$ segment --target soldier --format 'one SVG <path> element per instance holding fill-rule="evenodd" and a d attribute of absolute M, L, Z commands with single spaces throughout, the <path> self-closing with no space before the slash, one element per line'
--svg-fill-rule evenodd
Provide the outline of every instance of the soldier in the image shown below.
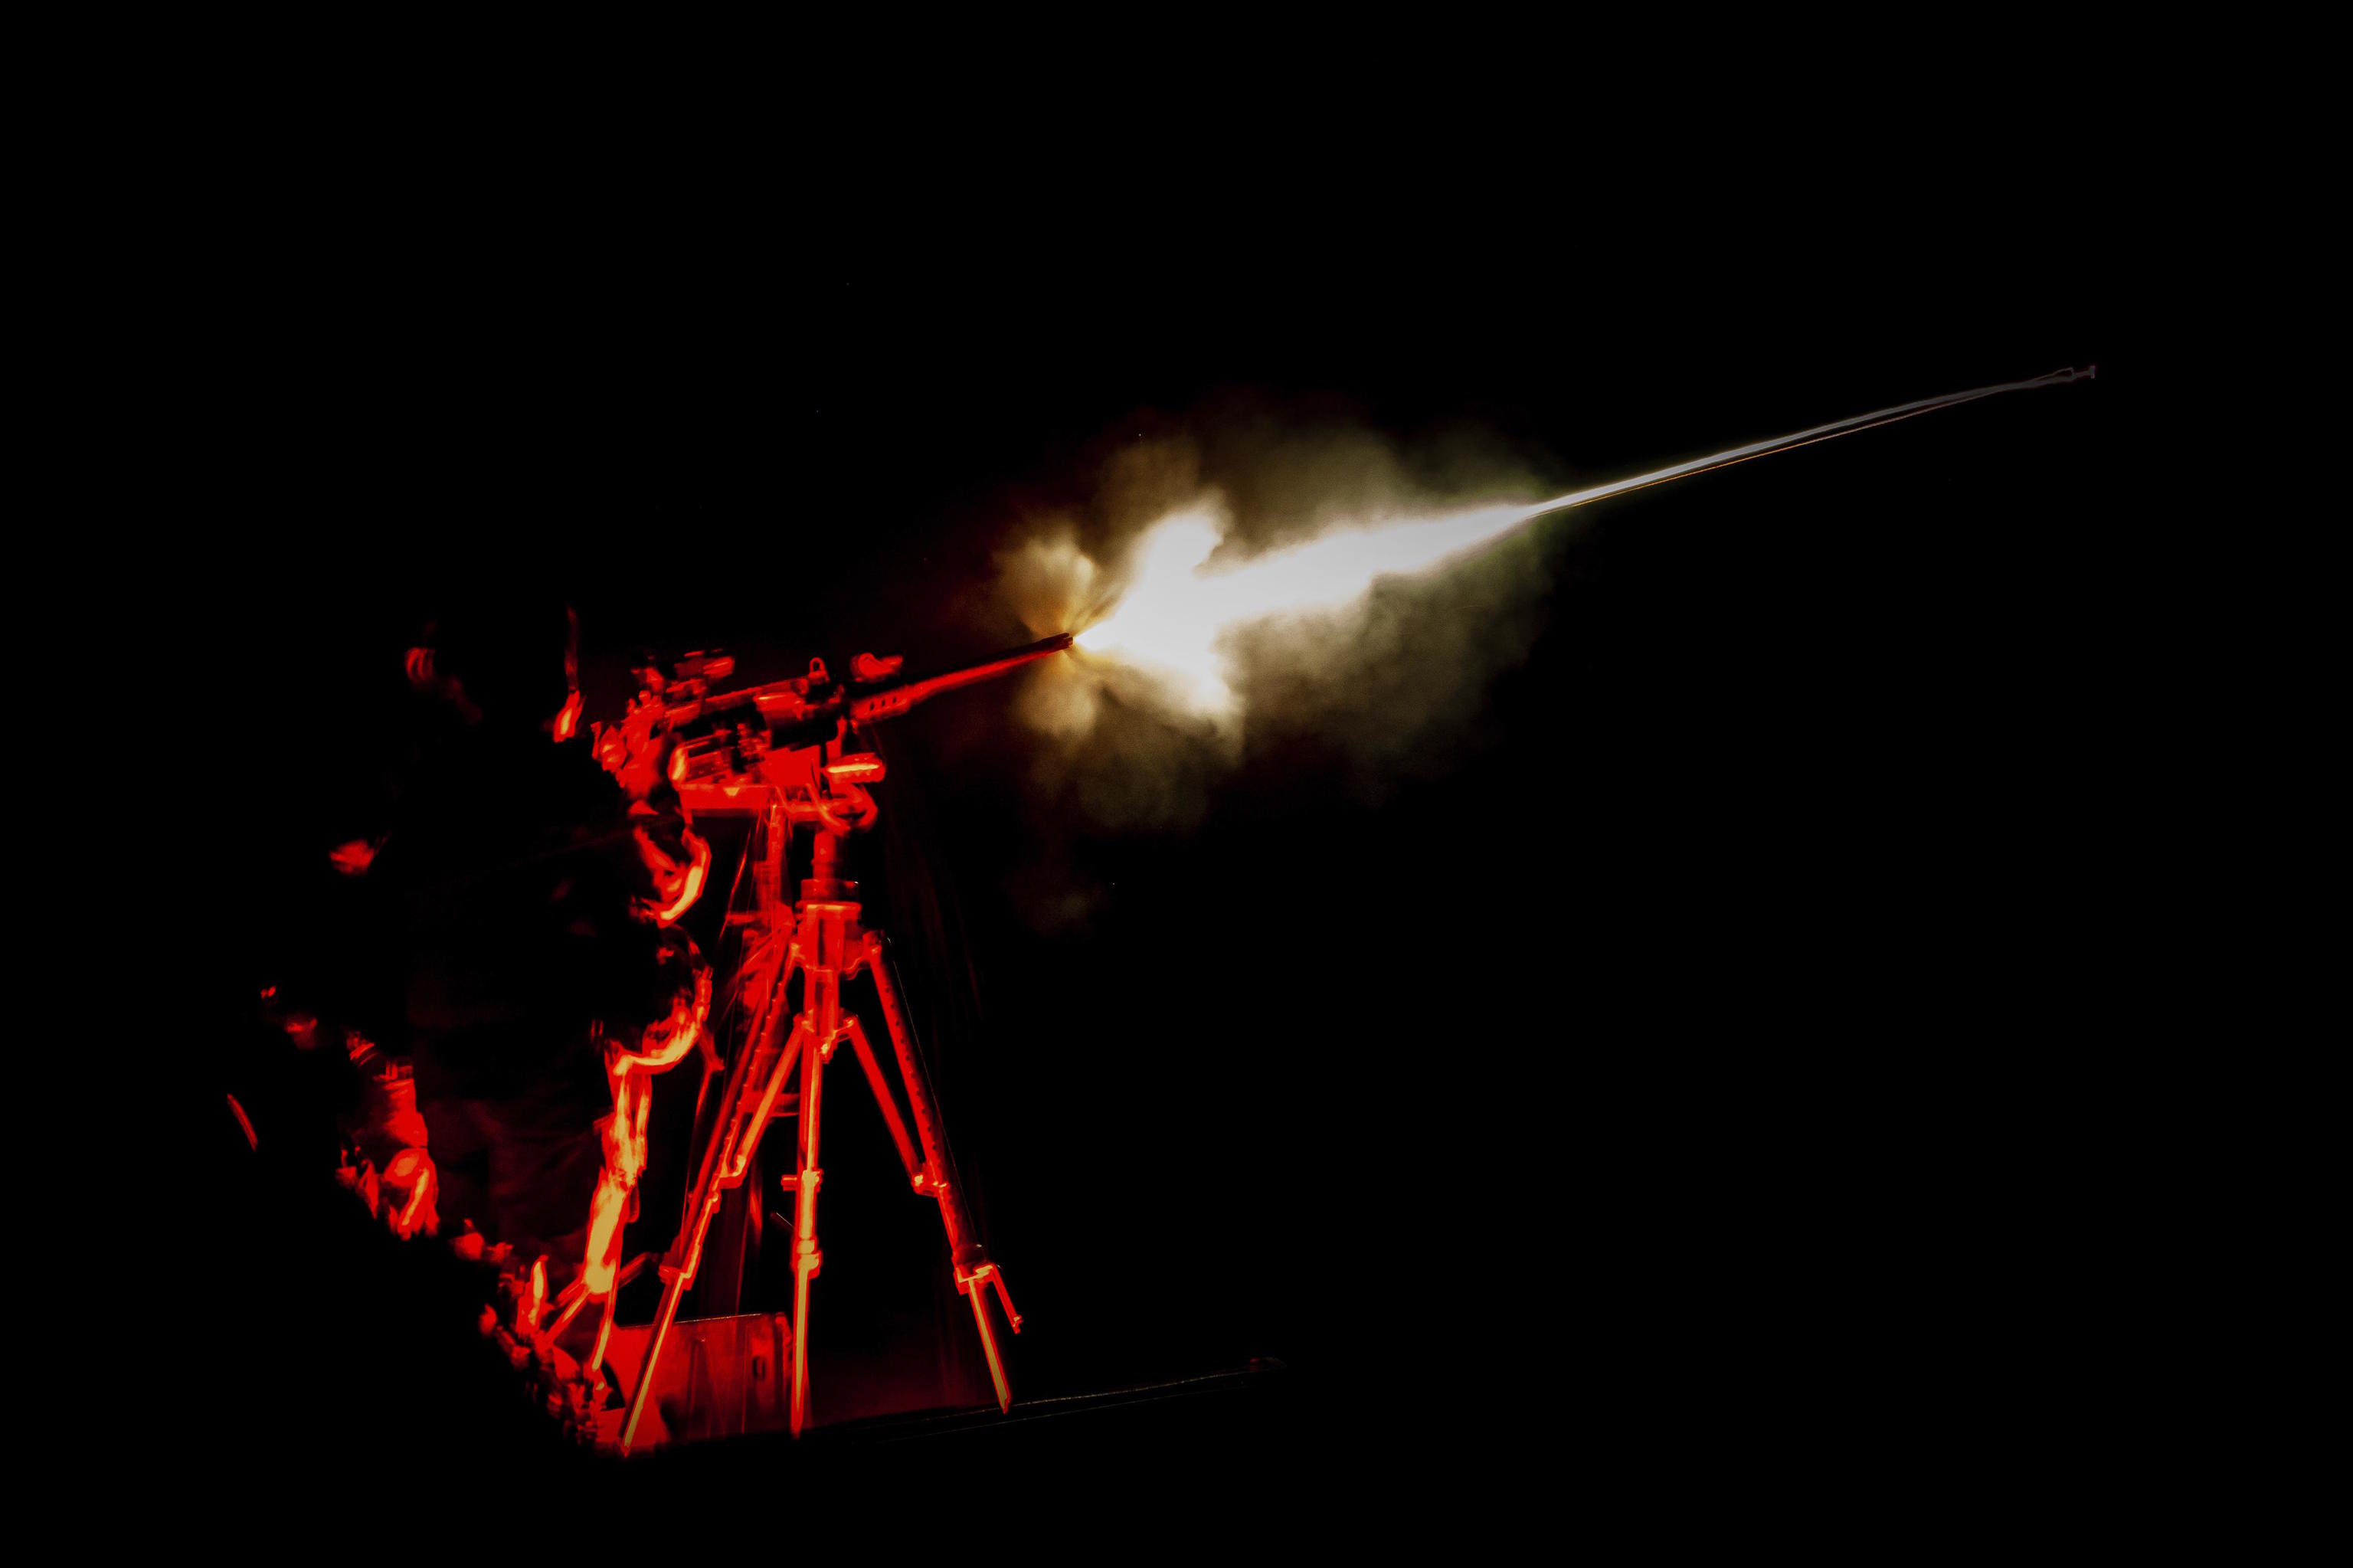
<path fill-rule="evenodd" d="M 692 946 L 669 927 L 691 899 L 695 844 L 667 786 L 632 800 L 575 735 L 578 718 L 576 618 L 560 604 L 513 599 L 464 603 L 439 616 L 406 660 L 411 683 L 446 705 L 457 721 L 405 786 L 387 832 L 375 842 L 341 851 L 393 906 L 402 939 L 416 1097 L 444 1233 L 467 1223 L 489 1243 L 512 1247 L 519 1266 L 545 1255 L 551 1288 L 561 1289 L 586 1263 L 592 1200 L 615 1147 L 627 1155 L 642 1140 L 613 1136 L 616 1085 L 607 1042 L 636 1049 L 648 1028 L 672 1032 L 700 975 Z M 607 1214 L 599 1245 L 617 1250 L 617 1224 Z"/>

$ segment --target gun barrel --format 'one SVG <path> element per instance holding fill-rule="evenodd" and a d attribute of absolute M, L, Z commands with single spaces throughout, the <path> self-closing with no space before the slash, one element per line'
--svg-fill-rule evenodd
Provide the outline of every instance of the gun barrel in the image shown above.
<path fill-rule="evenodd" d="M 862 724 L 901 714 L 918 703 L 941 693 L 999 676 L 1021 666 L 1070 648 L 1073 636 L 1065 632 L 971 665 L 895 685 L 890 689 L 854 698 L 849 704 L 848 716 L 852 724 Z"/>

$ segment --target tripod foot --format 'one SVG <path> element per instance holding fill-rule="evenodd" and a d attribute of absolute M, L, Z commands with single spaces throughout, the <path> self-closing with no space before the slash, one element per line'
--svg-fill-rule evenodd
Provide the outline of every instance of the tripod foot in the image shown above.
<path fill-rule="evenodd" d="M 1018 1334 L 1023 1321 L 1015 1310 L 1000 1269 L 979 1255 L 976 1246 L 971 1250 L 978 1262 L 968 1268 L 960 1263 L 955 1270 L 958 1287 L 970 1300 L 1000 1412 L 1009 1414 L 1010 1401 L 1009 1384 L 987 1306 L 987 1286 L 993 1285 L 1012 1330 Z"/>
<path fill-rule="evenodd" d="M 976 1289 L 968 1293 L 1000 1413 L 1009 1414 L 1010 1403 L 1009 1384 L 982 1292 Z"/>

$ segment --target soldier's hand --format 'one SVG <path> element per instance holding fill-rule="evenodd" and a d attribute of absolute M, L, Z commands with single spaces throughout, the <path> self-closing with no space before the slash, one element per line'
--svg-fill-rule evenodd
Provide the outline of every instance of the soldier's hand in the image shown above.
<path fill-rule="evenodd" d="M 438 1174 L 429 1155 L 421 1148 L 406 1148 L 391 1158 L 381 1178 L 383 1215 L 396 1234 L 404 1239 L 421 1234 L 429 1235 L 438 1233 Z"/>

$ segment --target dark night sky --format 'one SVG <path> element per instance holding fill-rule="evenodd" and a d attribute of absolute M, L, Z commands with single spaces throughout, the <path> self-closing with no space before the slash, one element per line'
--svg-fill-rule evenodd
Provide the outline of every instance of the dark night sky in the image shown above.
<path fill-rule="evenodd" d="M 264 693 L 252 807 L 267 906 L 364 809 L 397 649 L 436 582 L 546 563 L 583 608 L 592 662 L 634 641 L 836 657 L 870 647 L 934 659 L 986 651 L 969 600 L 1022 496 L 1054 492 L 1115 431 L 1244 389 L 1278 406 L 1325 408 L 1408 440 L 1455 425 L 1488 429 L 1595 481 L 1902 400 L 2100 361 L 2100 381 L 1994 400 L 1604 504 L 1559 548 L 1546 630 L 1525 662 L 1489 684 L 1458 754 L 1368 801 L 1313 744 L 1253 751 L 1189 830 L 1114 832 L 1025 809 L 1023 754 L 1000 690 L 925 710 L 889 735 L 906 825 L 961 915 L 980 1020 L 941 1044 L 951 1114 L 1025 1313 L 1021 1374 L 1058 1392 L 1275 1356 L 1303 1371 L 1332 1430 L 1377 1446 L 1353 1413 L 1390 1408 L 1485 1439 L 1522 1414 L 1585 1410 L 1634 1450 L 1683 1441 L 1683 1421 L 1761 1430 L 1818 1395 L 1807 1373 L 1834 1345 L 1914 1385 L 1954 1375 L 1950 1356 L 1904 1329 L 1923 1298 L 1960 1288 L 1933 1260 L 1987 1223 L 1965 1193 L 2021 1185 L 2068 1091 L 2015 1098 L 2027 1039 L 1984 1016 L 1994 978 L 2048 961 L 2076 873 L 2037 854 L 2068 748 L 2055 563 L 2101 502 L 2124 361 L 2101 249 L 2016 245 L 2048 212 L 1896 199 L 1868 180 L 1855 196 L 1775 215 L 1754 200 L 1659 228 L 1551 233 L 1525 196 L 1492 228 L 1480 203 L 1130 213 L 1121 226 L 1016 219 L 914 241 L 840 224 L 801 234 L 729 220 L 640 266 L 564 242 L 477 251 L 451 230 L 334 226 L 193 336 L 192 363 L 234 363 L 194 457 L 237 570 L 216 611 Z M 1109 898 L 1083 928 L 1039 931 L 1010 891 L 1045 837 Z"/>

